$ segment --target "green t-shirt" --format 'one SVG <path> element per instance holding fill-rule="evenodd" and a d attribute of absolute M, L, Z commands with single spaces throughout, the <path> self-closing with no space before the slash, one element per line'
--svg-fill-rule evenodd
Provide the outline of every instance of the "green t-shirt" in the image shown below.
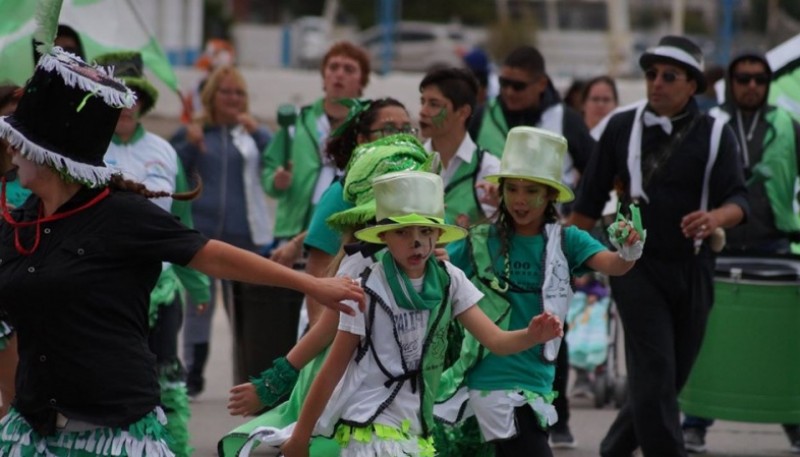
<path fill-rule="evenodd" d="M 555 365 L 544 363 L 541 357 L 541 346 L 537 346 L 513 355 L 499 356 L 490 353 L 467 374 L 467 384 L 470 389 L 491 390 L 525 389 L 544 395 L 551 392 L 555 371 Z M 509 330 L 525 329 L 532 318 L 542 312 L 541 285 L 543 278 L 541 270 L 545 244 L 543 235 L 528 236 L 516 235 L 511 239 L 510 258 L 510 281 L 513 285 L 507 294 L 511 307 Z M 571 273 L 578 276 L 591 270 L 584 265 L 585 260 L 606 249 L 602 244 L 586 232 L 575 227 L 566 227 L 564 233 L 563 248 Z M 468 276 L 474 275 L 474 267 L 465 242 L 458 242 L 449 249 L 451 262 L 463 269 Z M 500 252 L 500 242 L 493 228 L 489 240 L 489 252 L 494 253 Z M 504 264 L 502 257 L 494 260 L 494 271 L 503 276 Z"/>
<path fill-rule="evenodd" d="M 11 205 L 14 207 L 20 207 L 31 194 L 30 190 L 22 187 L 20 184 L 18 179 L 6 183 L 6 199 L 9 205 Z"/>
<path fill-rule="evenodd" d="M 341 242 L 341 234 L 330 227 L 325 222 L 328 217 L 334 214 L 355 207 L 352 203 L 343 200 L 343 185 L 339 179 L 329 186 L 322 195 L 313 212 L 304 243 L 306 246 L 318 249 L 334 257 L 338 253 Z"/>

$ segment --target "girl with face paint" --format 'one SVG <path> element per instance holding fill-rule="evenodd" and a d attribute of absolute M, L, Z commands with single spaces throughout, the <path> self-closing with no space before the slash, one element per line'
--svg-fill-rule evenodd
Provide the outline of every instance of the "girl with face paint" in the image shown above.
<path fill-rule="evenodd" d="M 516 331 L 502 331 L 474 305 L 483 296 L 463 273 L 448 262 L 436 260 L 433 255 L 435 246 L 460 239 L 467 233 L 464 229 L 444 223 L 444 195 L 442 179 L 433 173 L 404 172 L 387 174 L 373 180 L 376 224 L 355 232 L 357 238 L 368 243 L 385 244 L 388 251 L 360 275 L 360 282 L 371 298 L 364 311 L 357 310 L 354 316 L 341 314 L 337 333 L 326 360 L 310 389 L 298 421 L 291 430 L 285 429 L 268 437 L 269 444 L 282 444 L 275 437 L 286 431 L 292 436 L 280 447 L 286 457 L 309 456 L 309 440 L 313 435 L 335 436 L 341 447 L 341 456 L 436 455 L 431 434 L 434 425 L 433 408 L 448 342 L 446 337 L 449 321 L 456 319 L 491 351 L 502 355 L 518 352 L 562 334 L 561 321 L 548 312 L 537 315 L 523 328 Z"/>
<path fill-rule="evenodd" d="M 572 294 L 571 277 L 594 270 L 610 275 L 624 274 L 634 264 L 609 251 L 587 233 L 574 227 L 561 227 L 555 203 L 573 200 L 572 190 L 561 181 L 561 165 L 567 141 L 559 135 L 529 127 L 516 127 L 509 132 L 499 174 L 487 177 L 488 182 L 499 183 L 501 199 L 495 222 L 473 227 L 465 241 L 452 244 L 448 248 L 452 262 L 463 270 L 486 296 L 479 304 L 485 313 L 503 328 L 509 330 L 525 328 L 532 316 L 550 311 L 563 320 Z M 561 338 L 556 339 L 522 352 L 503 357 L 489 353 L 473 338 L 467 336 L 462 346 L 460 362 L 443 373 L 436 414 L 450 421 L 463 419 L 448 415 L 446 411 L 462 411 L 458 404 L 469 401 L 485 440 L 494 444 L 497 457 L 525 455 L 553 456 L 548 441 L 548 427 L 558 420 L 552 402 L 556 395 L 553 389 L 556 356 Z M 639 232 L 631 229 L 626 243 L 633 244 L 639 241 Z M 468 394 L 460 394 L 462 386 L 468 387 Z"/>

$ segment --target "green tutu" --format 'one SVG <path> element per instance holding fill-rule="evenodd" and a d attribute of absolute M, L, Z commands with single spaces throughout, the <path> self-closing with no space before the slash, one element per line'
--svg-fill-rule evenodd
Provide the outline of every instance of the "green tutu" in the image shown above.
<path fill-rule="evenodd" d="M 112 456 L 117 457 L 174 457 L 167 444 L 168 434 L 165 427 L 166 418 L 160 408 L 146 415 L 141 419 L 126 428 L 99 427 L 95 429 L 81 432 L 57 432 L 51 436 L 42 436 L 35 432 L 24 418 L 12 407 L 9 412 L 0 422 L 0 456 L 31 457 L 47 456 L 70 457 Z"/>
<path fill-rule="evenodd" d="M 167 419 L 166 427 L 170 437 L 170 450 L 178 457 L 189 457 L 194 450 L 189 444 L 189 434 L 188 425 L 191 413 L 184 375 L 184 369 L 178 360 L 170 364 L 159 367 L 159 381 L 161 392 L 161 400 Z"/>

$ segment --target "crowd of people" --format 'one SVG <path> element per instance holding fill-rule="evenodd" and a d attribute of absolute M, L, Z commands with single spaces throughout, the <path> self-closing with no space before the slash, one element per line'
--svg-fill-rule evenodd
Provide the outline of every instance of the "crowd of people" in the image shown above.
<path fill-rule="evenodd" d="M 610 293 L 625 331 L 628 396 L 598 449 L 601 456 L 681 456 L 704 451 L 709 419 L 681 415 L 678 399 L 700 350 L 713 300 L 716 256 L 790 256 L 800 231 L 795 205 L 800 149 L 800 126 L 785 110 L 766 104 L 772 72 L 764 55 L 752 50 L 734 57 L 725 73 L 725 102 L 707 112 L 695 98 L 709 87 L 702 51 L 686 37 L 667 36 L 640 56 L 647 97 L 622 108 L 614 79 L 603 75 L 575 84 L 562 98 L 547 73 L 544 56 L 533 46 L 521 46 L 506 55 L 497 71 L 498 95 L 486 96 L 490 71 L 485 53 L 469 53 L 462 68 L 433 68 L 421 78 L 417 116 L 390 94 L 362 99 L 372 69 L 366 51 L 346 41 L 333 44 L 321 62 L 322 95 L 312 104 L 279 114 L 279 129 L 271 131 L 250 113 L 248 86 L 228 48 L 188 100 L 183 125 L 168 142 L 145 130 L 140 119 L 158 103 L 158 93 L 144 75 L 141 55 L 132 51 L 99 56 L 86 64 L 74 44 L 39 45 L 37 69 L 24 87 L 0 87 L 0 162 L 3 167 L 0 233 L 0 455 L 189 456 L 192 452 L 188 430 L 189 400 L 204 391 L 214 308 L 221 303 L 232 319 L 248 306 L 287 306 L 269 295 L 246 305 L 234 290 L 240 282 L 297 290 L 303 306 L 301 337 L 288 353 L 252 370 L 231 389 L 228 412 L 249 420 L 220 439 L 221 456 L 245 455 L 259 445 L 288 456 L 486 456 L 553 455 L 552 448 L 577 446 L 569 422 L 567 318 L 578 278 L 596 271 L 607 282 L 583 281 L 578 287 L 590 306 Z M 598 230 L 611 194 L 620 202 L 614 222 Z M 792 450 L 800 454 L 800 425 L 783 424 Z"/>

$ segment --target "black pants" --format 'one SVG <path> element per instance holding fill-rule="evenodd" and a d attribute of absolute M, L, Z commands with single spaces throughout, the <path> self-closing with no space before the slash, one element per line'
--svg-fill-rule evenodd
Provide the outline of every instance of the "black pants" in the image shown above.
<path fill-rule="evenodd" d="M 515 408 L 515 416 L 518 433 L 514 438 L 495 442 L 496 457 L 518 457 L 523 456 L 552 457 L 553 455 L 548 443 L 548 433 L 540 427 L 538 421 L 534 412 L 529 405 L 525 405 Z"/>
<path fill-rule="evenodd" d="M 556 366 L 553 390 L 559 393 L 553 402 L 555 408 L 558 415 L 558 421 L 551 428 L 555 430 L 565 430 L 569 425 L 570 413 L 567 392 L 569 369 L 569 364 L 568 349 L 566 339 L 567 326 L 565 323 L 564 328 L 564 337 L 560 346 L 556 361 Z"/>
<path fill-rule="evenodd" d="M 629 456 L 639 446 L 646 456 L 685 456 L 677 397 L 686 382 L 701 345 L 713 298 L 713 259 L 701 257 L 680 261 L 668 261 L 643 257 L 626 276 L 610 278 L 625 334 L 625 352 L 628 375 L 628 398 L 601 444 L 602 457 Z"/>
<path fill-rule="evenodd" d="M 177 299 L 171 304 L 163 305 L 158 308 L 158 314 L 154 327 L 151 329 L 149 337 L 149 344 L 150 350 L 157 356 L 157 365 L 162 366 L 173 364 L 179 361 L 178 350 L 178 338 L 183 318 L 183 312 L 181 300 Z"/>

